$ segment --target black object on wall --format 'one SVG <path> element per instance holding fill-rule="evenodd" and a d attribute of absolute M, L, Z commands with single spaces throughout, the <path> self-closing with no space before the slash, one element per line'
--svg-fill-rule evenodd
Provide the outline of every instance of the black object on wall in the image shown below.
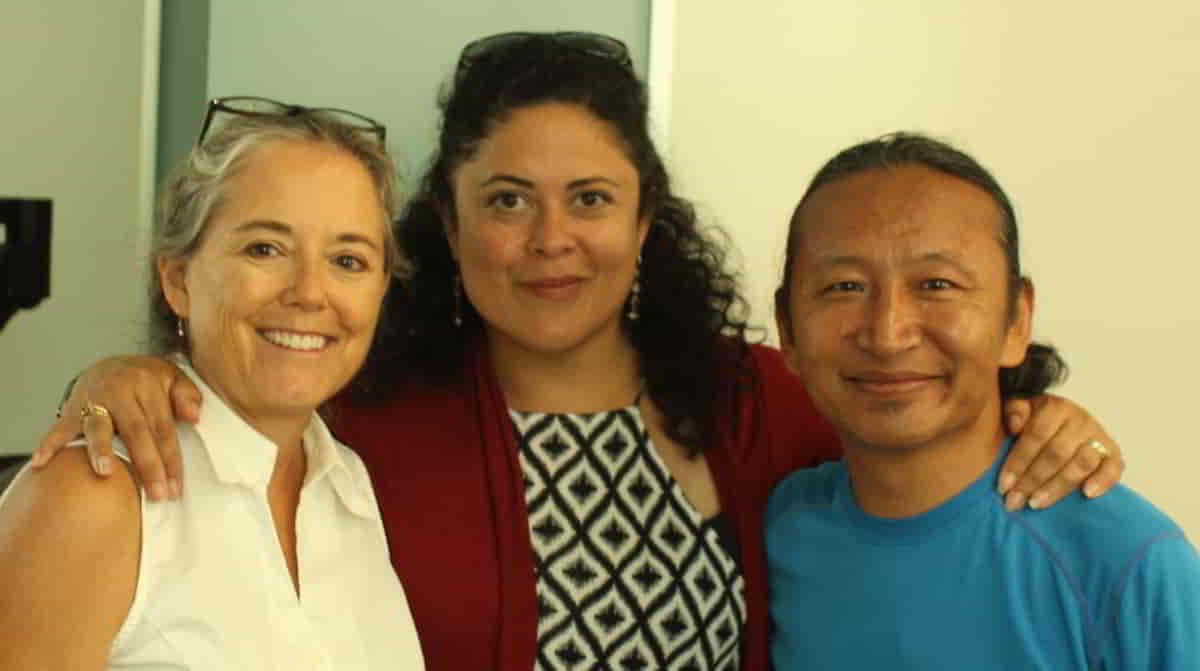
<path fill-rule="evenodd" d="M 29 455 L 0 455 L 0 494 L 3 494 L 4 491 L 29 459 Z"/>
<path fill-rule="evenodd" d="M 52 221 L 52 201 L 48 199 L 0 198 L 0 331 L 18 309 L 32 309 L 49 295 Z"/>

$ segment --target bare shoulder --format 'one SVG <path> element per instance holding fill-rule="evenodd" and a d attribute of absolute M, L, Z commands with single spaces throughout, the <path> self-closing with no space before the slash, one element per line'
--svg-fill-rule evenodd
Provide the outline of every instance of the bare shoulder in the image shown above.
<path fill-rule="evenodd" d="M 24 469 L 11 484 L 9 493 L 0 511 L 0 539 L 15 540 L 7 536 L 22 527 L 36 529 L 39 534 L 66 534 L 80 542 L 86 542 L 88 537 L 98 535 L 111 541 L 113 533 L 135 531 L 140 525 L 140 499 L 132 476 L 126 468 L 118 466 L 110 477 L 102 479 L 93 473 L 85 450 L 73 448 L 66 450 L 40 470 Z"/>
<path fill-rule="evenodd" d="M 84 450 L 72 448 L 59 455 L 40 471 L 25 470 L 15 479 L 0 511 L 0 631 L 23 631 L 22 646 L 0 646 L 0 668 L 103 669 L 111 646 L 128 613 L 136 591 L 141 547 L 140 499 L 131 475 L 121 466 L 106 480 L 93 475 Z M 63 606 L 87 603 L 87 608 Z"/>

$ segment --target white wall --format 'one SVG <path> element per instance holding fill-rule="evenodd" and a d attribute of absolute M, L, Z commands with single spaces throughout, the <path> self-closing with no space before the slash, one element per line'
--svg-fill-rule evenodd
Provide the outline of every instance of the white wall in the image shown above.
<path fill-rule="evenodd" d="M 51 421 L 66 381 L 102 353 L 131 351 L 141 342 L 145 323 L 142 274 L 152 184 L 155 81 L 157 70 L 158 3 L 146 0 L 107 0 L 102 5 L 71 0 L 39 0 L 35 2 L 6 2 L 0 13 L 0 87 L 4 88 L 0 116 L 0 196 L 52 197 L 54 206 L 51 296 L 35 310 L 18 312 L 0 335 L 0 453 L 30 452 Z"/>
<path fill-rule="evenodd" d="M 742 3 L 676 2 L 669 156 L 684 193 L 697 200 L 705 214 L 731 231 L 742 254 L 756 322 L 770 322 L 769 296 L 778 282 L 786 221 L 813 172 L 835 152 L 857 141 L 896 129 L 919 129 L 948 139 L 974 154 L 995 173 L 1017 204 L 1027 268 L 1038 286 L 1036 335 L 1060 346 L 1074 371 L 1062 391 L 1096 413 L 1124 447 L 1130 464 L 1126 480 L 1164 508 L 1200 540 L 1200 496 L 1195 495 L 1200 449 L 1189 422 L 1200 377 L 1200 310 L 1194 271 L 1200 236 L 1194 199 L 1200 138 L 1200 4 L 1193 0 L 1147 0 L 1137 3 L 930 0 L 896 3 L 879 0 L 803 3 L 790 0 L 751 0 Z"/>

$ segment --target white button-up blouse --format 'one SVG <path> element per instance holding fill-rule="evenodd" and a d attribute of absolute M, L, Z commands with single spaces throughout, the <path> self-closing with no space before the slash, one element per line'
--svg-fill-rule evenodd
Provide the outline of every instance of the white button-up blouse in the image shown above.
<path fill-rule="evenodd" d="M 405 596 L 391 565 L 383 526 L 366 469 L 355 454 L 334 439 L 315 413 L 303 439 L 309 465 L 296 516 L 299 598 L 279 545 L 267 499 L 267 487 L 273 468 L 277 447 L 242 420 L 190 370 L 186 369 L 203 393 L 203 413 L 198 425 L 177 425 L 186 478 L 184 495 L 179 502 L 142 503 L 142 548 L 136 593 L 129 614 L 112 647 L 110 669 L 185 669 L 197 671 L 326 669 L 330 670 L 423 669 L 423 658 Z"/>

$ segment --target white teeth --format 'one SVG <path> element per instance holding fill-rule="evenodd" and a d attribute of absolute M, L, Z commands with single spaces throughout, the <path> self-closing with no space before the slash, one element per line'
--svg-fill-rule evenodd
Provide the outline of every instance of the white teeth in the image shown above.
<path fill-rule="evenodd" d="M 330 339 L 322 335 L 301 334 L 283 331 L 270 330 L 261 332 L 264 338 L 274 344 L 286 348 L 304 351 L 315 351 L 324 348 Z"/>

